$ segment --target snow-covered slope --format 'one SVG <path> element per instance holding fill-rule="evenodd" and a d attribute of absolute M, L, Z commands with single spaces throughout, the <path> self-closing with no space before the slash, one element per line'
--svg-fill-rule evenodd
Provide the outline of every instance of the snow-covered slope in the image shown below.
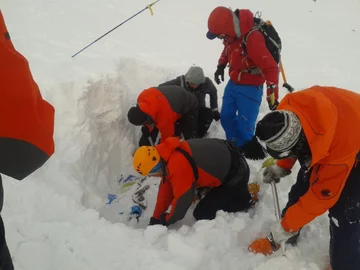
<path fill-rule="evenodd" d="M 283 60 L 288 82 L 298 89 L 317 84 L 334 85 L 360 92 L 359 66 L 360 26 L 359 14 L 360 4 L 358 0 L 321 0 L 315 1 L 277 0 L 273 1 L 161 0 L 153 7 L 154 17 L 147 10 L 122 26 L 74 58 L 73 54 L 95 39 L 149 4 L 146 0 L 131 1 L 127 0 L 59 0 L 55 1 L 37 0 L 2 0 L 0 5 L 16 48 L 26 56 L 44 97 L 56 107 L 56 125 L 55 130 L 56 152 L 46 165 L 21 183 L 4 177 L 5 199 L 3 214 L 9 246 L 17 269 L 31 270 L 40 269 L 198 269 L 322 269 L 328 264 L 328 222 L 325 214 L 304 228 L 298 246 L 287 250 L 286 256 L 265 257 L 248 253 L 247 246 L 252 240 L 268 231 L 269 225 L 275 220 L 270 187 L 263 185 L 255 212 L 231 214 L 220 212 L 215 220 L 194 223 L 190 213 L 183 222 L 168 229 L 160 226 L 146 227 L 155 200 L 157 179 L 150 178 L 149 209 L 134 227 L 117 222 L 123 220 L 116 209 L 106 205 L 107 193 L 117 193 L 120 187 L 118 183 L 121 176 L 131 173 L 131 155 L 136 148 L 140 132 L 127 122 L 126 115 L 128 108 L 133 105 L 139 92 L 143 89 L 184 73 L 191 64 L 202 65 L 207 76 L 212 78 L 222 46 L 220 41 L 206 40 L 207 18 L 211 10 L 218 5 L 261 11 L 264 18 L 271 20 L 281 35 L 284 44 Z M 295 178 L 293 174 L 279 184 L 280 204 L 285 206 L 287 193 Z M 251 181 L 261 180 L 260 163 L 251 162 Z M 215 122 L 211 128 L 211 137 L 225 137 L 220 124 Z M 262 104 L 260 117 L 267 112 L 267 105 Z M 218 87 L 220 105 L 224 85 Z M 126 201 L 120 201 L 119 208 L 127 206 Z M 281 90 L 281 96 L 286 95 L 286 90 Z"/>

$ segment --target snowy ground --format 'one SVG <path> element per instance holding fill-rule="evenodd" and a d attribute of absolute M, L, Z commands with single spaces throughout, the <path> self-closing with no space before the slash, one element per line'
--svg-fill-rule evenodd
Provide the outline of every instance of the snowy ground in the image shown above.
<path fill-rule="evenodd" d="M 319 0 L 315 1 L 277 0 L 272 1 L 198 0 L 162 0 L 153 7 L 154 17 L 145 11 L 74 58 L 73 54 L 95 39 L 149 4 L 147 0 L 128 1 L 122 0 L 59 0 L 55 1 L 37 0 L 2 0 L 0 5 L 16 48 L 26 56 L 44 97 L 56 107 L 56 153 L 44 167 L 22 182 L 4 177 L 5 201 L 3 213 L 9 245 L 17 270 L 76 269 L 188 269 L 266 270 L 275 269 L 324 269 L 328 263 L 328 222 L 325 214 L 303 229 L 298 247 L 289 247 L 285 256 L 266 257 L 249 253 L 246 248 L 252 240 L 268 231 L 269 226 L 275 219 L 270 187 L 263 184 L 259 201 L 254 212 L 231 214 L 220 212 L 215 220 L 194 223 L 190 212 L 185 220 L 168 229 L 161 226 L 146 227 L 155 199 L 158 179 L 150 179 L 151 188 L 148 192 L 149 208 L 138 224 L 123 224 L 124 220 L 117 209 L 106 205 L 108 193 L 118 193 L 120 189 L 118 182 L 121 176 L 131 173 L 131 155 L 136 148 L 140 130 L 129 125 L 126 118 L 127 109 L 133 105 L 140 90 L 184 73 L 191 64 L 202 65 L 207 76 L 212 78 L 222 46 L 220 41 L 210 41 L 205 38 L 208 14 L 215 6 L 221 5 L 262 11 L 265 19 L 271 19 L 283 39 L 283 61 L 288 81 L 298 90 L 315 84 L 340 86 L 360 92 L 359 66 L 360 28 L 360 3 L 356 0 Z M 294 181 L 295 173 L 279 183 L 280 204 L 284 207 L 288 189 Z M 251 162 L 251 181 L 261 180 L 260 163 Z M 211 126 L 211 137 L 225 137 L 220 124 L 216 123 Z M 260 117 L 267 113 L 267 106 L 262 104 Z M 218 87 L 220 105 L 224 85 Z M 119 208 L 127 208 L 127 201 L 119 201 Z M 281 96 L 287 93 L 282 89 Z"/>

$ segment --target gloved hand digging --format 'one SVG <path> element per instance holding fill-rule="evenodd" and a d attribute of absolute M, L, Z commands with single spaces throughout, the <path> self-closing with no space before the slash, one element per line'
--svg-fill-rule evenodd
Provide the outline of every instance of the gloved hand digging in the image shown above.
<path fill-rule="evenodd" d="M 280 243 L 284 242 L 293 236 L 297 234 L 297 232 L 289 232 L 284 229 L 280 222 L 275 222 L 271 227 L 271 231 L 266 238 L 258 239 L 253 242 L 252 243 L 249 247 L 249 251 L 253 252 L 254 253 L 261 253 L 265 255 L 269 255 L 280 248 Z"/>
<path fill-rule="evenodd" d="M 160 215 L 160 219 L 157 219 L 153 217 L 151 217 L 149 224 L 149 226 L 154 225 L 159 225 L 157 224 L 167 226 L 166 219 L 167 212 L 166 214 L 166 212 Z"/>
<path fill-rule="evenodd" d="M 160 220 L 153 217 L 151 217 L 149 224 L 149 226 L 161 224 Z"/>
<path fill-rule="evenodd" d="M 280 183 L 280 178 L 284 177 L 290 174 L 291 172 L 291 170 L 280 167 L 276 165 L 271 166 L 266 168 L 265 169 L 263 173 L 263 182 L 266 183 L 270 184 L 272 182 Z"/>

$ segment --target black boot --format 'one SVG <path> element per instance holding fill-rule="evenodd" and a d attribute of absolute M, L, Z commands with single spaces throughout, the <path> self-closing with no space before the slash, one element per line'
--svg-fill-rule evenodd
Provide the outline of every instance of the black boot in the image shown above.
<path fill-rule="evenodd" d="M 297 243 L 298 238 L 300 234 L 300 230 L 302 229 L 300 229 L 297 234 L 296 234 L 290 238 L 286 241 L 286 244 L 291 244 L 289 245 L 295 246 Z"/>
<path fill-rule="evenodd" d="M 239 152 L 245 156 L 245 158 L 247 158 L 253 160 L 259 160 L 263 159 L 267 156 L 267 152 L 265 148 L 261 145 L 255 136 L 252 139 L 243 145 L 238 147 Z"/>

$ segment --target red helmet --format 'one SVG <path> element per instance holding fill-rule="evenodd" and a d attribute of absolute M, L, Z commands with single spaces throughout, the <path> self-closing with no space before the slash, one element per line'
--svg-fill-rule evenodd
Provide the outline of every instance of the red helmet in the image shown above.
<path fill-rule="evenodd" d="M 207 36 L 209 39 L 213 39 L 222 34 L 223 34 L 231 38 L 236 38 L 236 35 L 234 27 L 234 16 L 236 16 L 232 11 L 231 9 L 221 6 L 214 8 L 214 10 L 210 13 L 208 20 L 208 26 L 209 32 L 208 30 Z"/>

